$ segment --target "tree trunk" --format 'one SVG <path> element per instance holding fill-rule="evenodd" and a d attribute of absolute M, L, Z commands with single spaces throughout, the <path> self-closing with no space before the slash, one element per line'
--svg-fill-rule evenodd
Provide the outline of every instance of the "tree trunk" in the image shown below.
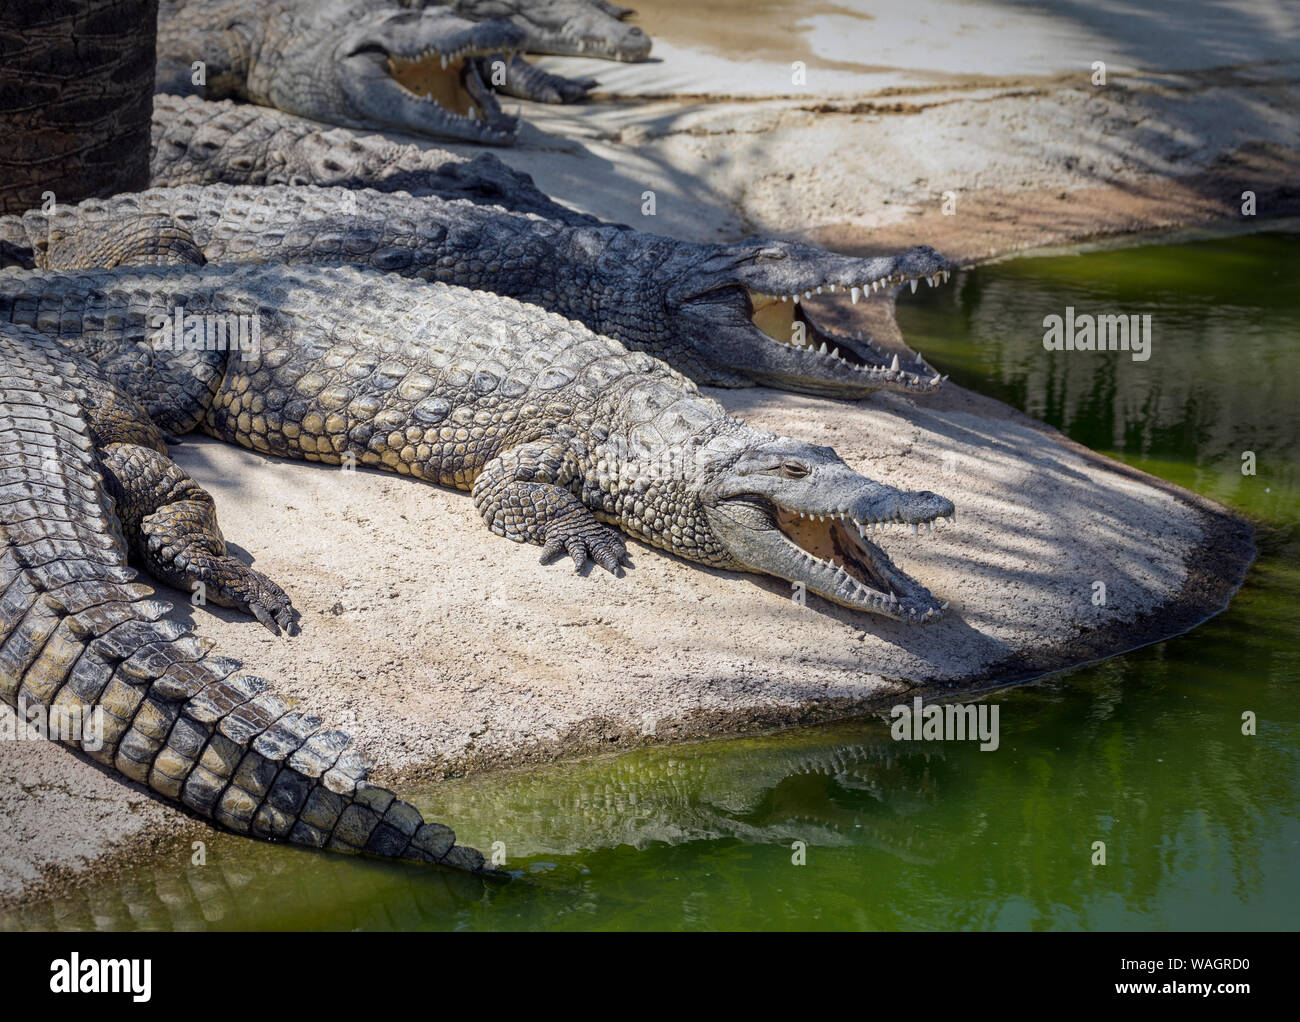
<path fill-rule="evenodd" d="M 157 0 L 4 0 L 0 5 L 0 213 L 16 213 L 42 204 L 44 192 L 52 192 L 59 203 L 145 188 L 148 182 L 152 98 L 154 77 Z"/>

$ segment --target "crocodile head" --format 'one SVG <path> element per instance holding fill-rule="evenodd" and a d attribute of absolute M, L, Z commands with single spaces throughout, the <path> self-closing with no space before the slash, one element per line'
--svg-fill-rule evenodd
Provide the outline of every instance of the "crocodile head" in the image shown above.
<path fill-rule="evenodd" d="M 474 58 L 508 53 L 522 46 L 523 33 L 505 22 L 475 24 L 435 7 L 427 11 L 380 10 L 362 14 L 335 41 L 319 73 L 334 76 L 345 108 L 357 120 L 394 129 L 495 144 L 513 142 L 518 126 L 517 119 L 502 112 L 490 87 L 484 82 Z M 292 111 L 325 120 L 334 119 L 297 109 Z"/>
<path fill-rule="evenodd" d="M 838 332 L 820 323 L 808 304 L 857 303 L 863 296 L 907 285 L 914 291 L 921 280 L 933 286 L 948 278 L 951 263 L 926 245 L 895 255 L 871 258 L 848 257 L 798 243 L 759 240 L 730 245 L 682 247 L 663 266 L 662 273 L 670 282 L 664 296 L 671 327 L 689 340 L 699 358 L 723 373 L 738 373 L 749 382 L 832 397 L 856 398 L 880 389 L 923 395 L 938 389 L 943 379 L 914 354 L 903 360 L 879 350 L 867 339 Z"/>
<path fill-rule="evenodd" d="M 598 0 L 456 0 L 454 7 L 460 15 L 476 19 L 505 18 L 525 32 L 524 48 L 533 53 L 595 57 L 623 61 L 638 61 L 648 56 L 652 43 L 644 31 L 624 22 L 634 11 Z"/>
<path fill-rule="evenodd" d="M 832 449 L 782 437 L 760 437 L 734 451 L 727 444 L 706 461 L 697 495 L 714 544 L 726 550 L 718 565 L 771 575 L 796 583 L 834 603 L 911 623 L 925 623 L 937 619 L 948 605 L 939 603 L 924 586 L 897 567 L 871 536 L 891 526 L 915 533 L 923 526 L 928 533 L 937 518 L 955 516 L 952 502 L 929 491 L 907 492 L 876 482 L 852 470 Z"/>
<path fill-rule="evenodd" d="M 393 0 L 211 0 L 207 5 L 171 5 L 160 19 L 159 46 L 170 65 L 194 48 L 215 59 L 229 52 L 228 69 L 218 77 L 219 89 L 302 117 L 349 127 L 391 130 L 494 144 L 511 144 L 518 129 L 517 119 L 502 113 L 494 95 L 481 76 L 477 58 L 511 53 L 522 46 L 523 32 L 504 21 L 476 24 L 440 7 L 408 11 Z"/>

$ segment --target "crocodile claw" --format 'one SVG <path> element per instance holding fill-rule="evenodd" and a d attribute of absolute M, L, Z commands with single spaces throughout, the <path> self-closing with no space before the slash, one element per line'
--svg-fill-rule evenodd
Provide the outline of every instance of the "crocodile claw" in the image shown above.
<path fill-rule="evenodd" d="M 600 525 L 599 531 L 593 530 L 585 535 L 553 536 L 544 544 L 539 560 L 546 565 L 567 552 L 573 562 L 575 572 L 581 570 L 589 559 L 616 576 L 622 576 L 620 565 L 626 557 L 626 547 L 620 535 Z"/>
<path fill-rule="evenodd" d="M 262 624 L 275 635 L 279 637 L 282 629 L 286 635 L 291 636 L 297 635 L 300 631 L 296 613 L 290 604 L 286 602 L 278 606 L 254 601 L 249 603 L 249 610 L 256 618 Z"/>

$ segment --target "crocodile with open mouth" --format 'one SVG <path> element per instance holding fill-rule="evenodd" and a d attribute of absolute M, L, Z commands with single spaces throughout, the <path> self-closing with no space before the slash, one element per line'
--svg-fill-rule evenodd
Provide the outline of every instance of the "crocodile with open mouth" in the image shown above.
<path fill-rule="evenodd" d="M 161 217 L 184 229 L 210 262 L 358 263 L 419 278 L 490 291 L 537 305 L 664 360 L 700 384 L 728 386 L 764 385 L 833 397 L 858 398 L 880 389 L 924 396 L 942 385 L 942 377 L 915 356 L 906 364 L 864 340 L 821 326 L 807 301 L 856 303 L 864 294 L 946 279 L 950 264 L 927 246 L 892 256 L 855 259 L 794 242 L 758 240 L 734 244 L 696 244 L 614 226 L 570 225 L 460 201 L 360 190 L 278 187 L 185 186 L 146 191 L 0 220 L 0 235 L 11 252 L 26 250 L 25 265 L 54 269 L 115 265 L 114 251 L 133 236 L 120 225 L 132 217 Z"/>
<path fill-rule="evenodd" d="M 518 119 L 502 112 L 492 90 L 481 75 L 479 59 L 503 53 L 508 60 L 523 42 L 523 32 L 504 21 L 470 22 L 441 7 L 408 11 L 392 0 L 162 0 L 157 31 L 158 69 L 156 91 L 200 94 L 207 98 L 239 98 L 317 120 L 346 126 L 400 131 L 499 145 L 514 143 Z M 203 62 L 199 82 L 195 62 Z"/>
<path fill-rule="evenodd" d="M 707 566 L 777 576 L 843 606 L 911 623 L 934 621 L 945 607 L 868 537 L 885 526 L 928 526 L 954 511 L 951 502 L 930 492 L 904 492 L 856 473 L 829 448 L 753 430 L 660 361 L 549 312 L 502 297 L 445 285 L 414 286 L 403 278 L 345 266 L 181 266 L 66 273 L 10 269 L 0 273 L 0 318 L 46 331 L 97 362 L 106 377 L 137 399 L 159 427 L 177 435 L 198 428 L 227 441 L 273 455 L 338 464 L 349 460 L 469 491 L 490 530 L 513 540 L 542 545 L 544 562 L 568 553 L 577 569 L 590 560 L 617 575 L 627 549 L 618 531 Z M 238 350 L 191 336 L 192 319 L 255 316 L 261 342 Z M 184 322 L 184 344 L 162 325 L 173 313 Z"/>

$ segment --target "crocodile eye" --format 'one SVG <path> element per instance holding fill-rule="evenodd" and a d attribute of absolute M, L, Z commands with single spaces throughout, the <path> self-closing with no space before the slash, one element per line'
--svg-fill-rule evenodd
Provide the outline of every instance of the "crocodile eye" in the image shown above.
<path fill-rule="evenodd" d="M 793 461 L 787 461 L 782 463 L 780 471 L 783 476 L 787 478 L 794 479 L 803 478 L 809 474 L 809 470 L 807 466 L 799 462 Z"/>

